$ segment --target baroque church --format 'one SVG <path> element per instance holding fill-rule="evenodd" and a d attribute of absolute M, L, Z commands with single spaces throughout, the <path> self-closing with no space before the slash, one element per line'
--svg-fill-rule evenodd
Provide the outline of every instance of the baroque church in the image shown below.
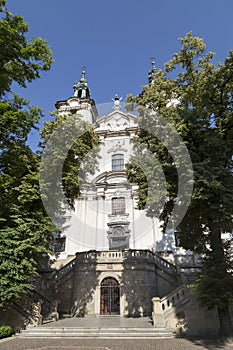
<path fill-rule="evenodd" d="M 68 113 L 81 115 L 84 120 L 92 125 L 100 140 L 99 162 L 98 169 L 95 174 L 89 177 L 88 182 L 82 189 L 80 197 L 75 201 L 74 210 L 67 214 L 68 227 L 63 234 L 64 246 L 53 266 L 57 269 L 56 278 L 57 283 L 56 287 L 57 309 L 60 315 L 69 315 L 75 317 L 118 315 L 122 317 L 132 317 L 151 316 L 155 327 L 168 327 L 176 332 L 178 327 L 184 332 L 189 334 L 212 331 L 214 314 L 210 317 L 210 323 L 206 322 L 206 312 L 202 312 L 198 304 L 187 287 L 194 282 L 194 273 L 199 267 L 198 257 L 176 246 L 176 239 L 174 230 L 162 234 L 158 220 L 147 216 L 144 210 L 137 209 L 137 185 L 127 183 L 125 167 L 134 151 L 132 139 L 139 133 L 138 116 L 127 112 L 121 107 L 121 99 L 116 94 L 110 112 L 100 116 L 90 93 L 84 70 L 80 81 L 74 84 L 74 95 L 66 100 L 58 101 L 56 107 L 58 114 Z M 155 65 L 152 61 L 152 69 L 148 75 L 148 82 L 152 83 Z M 192 324 L 200 324 L 200 328 L 193 331 Z"/>
<path fill-rule="evenodd" d="M 24 324 L 37 326 L 45 322 L 67 317 L 95 317 L 114 316 L 131 318 L 149 316 L 155 328 L 169 330 L 173 332 L 196 336 L 216 335 L 219 331 L 218 317 L 216 312 L 203 309 L 198 303 L 190 287 L 195 283 L 195 273 L 200 268 L 199 259 L 192 252 L 186 251 L 176 245 L 175 231 L 169 231 L 162 235 L 159 221 L 146 215 L 145 211 L 137 209 L 137 185 L 127 183 L 125 165 L 134 151 L 132 139 L 137 136 L 139 129 L 137 116 L 126 111 L 121 105 L 121 99 L 116 94 L 109 112 L 101 116 L 90 94 L 85 71 L 83 71 L 80 80 L 74 84 L 74 92 L 72 97 L 57 102 L 55 106 L 58 114 L 80 115 L 82 119 L 92 125 L 100 141 L 98 165 L 95 175 L 89 175 L 88 182 L 81 188 L 81 194 L 74 204 L 74 209 L 66 213 L 66 228 L 59 240 L 62 247 L 52 264 L 42 270 L 35 282 L 36 288 L 31 297 L 25 298 L 2 316 L 5 320 L 11 313 L 16 321 L 24 314 Z M 155 67 L 153 62 L 148 78 L 151 84 Z M 29 309 L 26 318 L 25 309 Z"/>
<path fill-rule="evenodd" d="M 83 71 L 80 81 L 74 85 L 74 96 L 64 101 L 58 101 L 56 104 L 58 114 L 68 113 L 81 115 L 83 120 L 93 125 L 95 131 L 100 141 L 100 147 L 98 163 L 98 169 L 94 175 L 88 179 L 88 182 L 82 190 L 81 196 L 75 202 L 75 209 L 74 213 L 70 213 L 72 218 L 69 224 L 70 229 L 65 234 L 66 240 L 64 253 L 60 256 L 74 255 L 78 252 L 92 249 L 105 250 L 140 249 L 156 249 L 156 245 L 162 238 L 157 220 L 146 217 L 144 210 L 137 210 L 137 196 L 136 187 L 127 183 L 125 165 L 129 160 L 133 150 L 132 138 L 136 136 L 138 132 L 138 119 L 135 115 L 121 111 L 120 99 L 117 94 L 113 100 L 113 105 L 109 114 L 99 117 L 94 101 L 90 98 L 90 93 L 85 76 L 85 71 Z"/>
<path fill-rule="evenodd" d="M 128 185 L 125 166 L 133 152 L 133 137 L 137 136 L 138 130 L 138 117 L 122 110 L 120 98 L 116 94 L 110 113 L 99 117 L 94 101 L 91 97 L 84 70 L 80 81 L 74 84 L 74 93 L 71 98 L 55 103 L 58 114 L 68 113 L 73 115 L 77 113 L 87 122 L 93 125 L 95 132 L 98 136 L 100 141 L 99 160 L 98 169 L 95 174 L 88 179 L 88 183 L 83 186 L 81 194 L 74 204 L 74 212 L 68 213 L 66 223 L 68 227 L 64 232 L 65 240 L 64 251 L 60 253 L 55 265 L 59 267 L 65 263 L 65 267 L 59 270 L 59 274 L 71 265 L 73 270 L 72 280 L 71 291 L 69 298 L 67 291 L 68 280 L 64 285 L 67 297 L 59 302 L 60 312 L 67 312 L 71 308 L 76 315 L 107 315 L 118 314 L 124 316 L 143 316 L 152 314 L 152 299 L 155 295 L 164 296 L 180 284 L 179 277 L 171 274 L 164 278 L 159 277 L 161 266 L 169 266 L 172 254 L 179 249 L 175 246 L 174 232 L 167 233 L 167 240 L 161 232 L 158 220 L 147 216 L 144 210 L 137 209 L 137 190 L 136 185 Z M 170 259 L 166 260 L 155 254 L 156 250 L 164 254 L 165 250 Z M 70 264 L 66 264 L 71 259 Z"/>

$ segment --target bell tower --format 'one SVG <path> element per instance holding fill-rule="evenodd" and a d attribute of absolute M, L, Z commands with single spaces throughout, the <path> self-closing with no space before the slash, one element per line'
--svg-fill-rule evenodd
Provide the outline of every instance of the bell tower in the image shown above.
<path fill-rule="evenodd" d="M 74 83 L 73 88 L 74 92 L 72 97 L 71 97 L 66 100 L 57 101 L 55 106 L 59 114 L 78 114 L 82 117 L 84 121 L 88 122 L 91 124 L 95 123 L 98 115 L 95 103 L 93 99 L 91 98 L 89 89 L 86 77 L 86 73 L 83 69 L 81 77 L 79 81 Z"/>
<path fill-rule="evenodd" d="M 84 69 L 82 72 L 82 75 L 79 81 L 80 82 L 75 82 L 73 86 L 74 92 L 74 97 L 77 97 L 81 99 L 89 98 L 90 100 L 90 93 L 86 78 L 85 77 L 86 73 Z"/>
<path fill-rule="evenodd" d="M 148 84 L 152 84 L 154 82 L 154 78 L 156 71 L 155 62 L 154 57 L 150 58 L 152 59 L 151 63 L 152 67 L 150 71 L 148 73 Z"/>

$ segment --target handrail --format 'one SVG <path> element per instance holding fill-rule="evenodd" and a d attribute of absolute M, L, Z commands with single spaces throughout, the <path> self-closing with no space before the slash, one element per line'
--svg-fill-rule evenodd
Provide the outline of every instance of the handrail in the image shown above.
<path fill-rule="evenodd" d="M 177 313 L 178 312 L 183 310 L 190 302 L 192 298 L 192 295 L 189 289 L 184 286 L 186 285 L 181 285 L 163 298 L 155 297 L 152 299 L 153 305 L 153 310 L 152 317 L 154 326 L 157 327 L 160 325 L 165 325 L 169 318 L 176 317 Z"/>
<path fill-rule="evenodd" d="M 163 268 L 167 271 L 172 272 L 176 274 L 178 274 L 178 272 L 176 266 L 171 263 L 158 255 L 158 254 L 155 253 L 154 256 L 155 256 L 155 260 L 158 265 Z"/>
<path fill-rule="evenodd" d="M 70 261 L 56 272 L 55 279 L 58 280 L 68 273 L 73 268 L 75 264 L 76 258 L 74 258 L 74 259 Z"/>
<path fill-rule="evenodd" d="M 190 300 L 191 296 L 191 292 L 190 291 L 185 285 L 181 285 L 172 292 L 164 297 L 160 299 L 161 308 L 161 312 L 162 312 L 164 318 L 166 318 L 166 315 L 172 311 L 176 311 L 177 307 L 184 305 L 184 302 Z"/>
<path fill-rule="evenodd" d="M 61 278 L 69 272 L 74 266 L 76 262 L 81 263 L 85 263 L 89 261 L 93 261 L 96 262 L 105 260 L 115 262 L 113 261 L 119 260 L 123 262 L 125 260 L 146 260 L 149 262 L 155 263 L 158 266 L 169 273 L 178 274 L 176 266 L 164 259 L 154 252 L 149 250 L 133 249 L 126 249 L 121 251 L 119 250 L 113 250 L 99 251 L 93 250 L 86 252 L 77 253 L 75 258 L 69 262 L 59 270 L 56 274 L 56 278 L 57 280 Z"/>
<path fill-rule="evenodd" d="M 112 261 L 120 259 L 121 260 L 123 260 L 124 256 L 124 253 L 121 251 L 116 251 L 112 250 L 114 251 L 103 251 L 98 253 L 97 256 L 97 260 L 112 260 Z"/>

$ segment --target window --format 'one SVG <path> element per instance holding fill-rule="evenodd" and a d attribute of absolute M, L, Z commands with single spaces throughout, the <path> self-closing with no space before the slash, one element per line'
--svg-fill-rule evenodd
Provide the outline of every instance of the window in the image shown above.
<path fill-rule="evenodd" d="M 124 170 L 124 155 L 122 154 L 114 154 L 112 157 L 112 171 L 117 171 Z"/>
<path fill-rule="evenodd" d="M 123 197 L 119 197 L 117 198 L 112 198 L 112 214 L 115 215 L 125 214 L 125 198 Z"/>

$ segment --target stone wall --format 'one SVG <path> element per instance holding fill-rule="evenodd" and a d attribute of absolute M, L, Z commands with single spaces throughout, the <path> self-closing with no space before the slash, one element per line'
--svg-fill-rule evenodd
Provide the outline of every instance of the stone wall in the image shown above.
<path fill-rule="evenodd" d="M 111 277 L 118 281 L 120 290 L 120 315 L 124 316 L 133 317 L 152 315 L 152 298 L 155 296 L 163 296 L 175 288 L 181 283 L 175 267 L 164 260 L 155 256 L 151 251 L 141 250 L 125 250 L 123 251 L 103 251 L 101 252 L 93 251 L 77 253 L 72 269 L 61 279 L 58 289 L 59 308 L 59 312 L 67 312 L 71 309 L 71 314 L 80 317 L 87 315 L 100 315 L 101 284 L 104 278 Z"/>
<path fill-rule="evenodd" d="M 77 253 L 76 256 L 76 263 L 74 269 L 74 273 L 73 296 L 72 295 L 73 312 L 76 317 L 83 317 L 86 315 L 94 314 L 94 304 L 93 300 L 97 282 L 96 259 L 96 251 L 89 251 L 91 252 Z"/>
<path fill-rule="evenodd" d="M 5 325 L 9 325 L 16 331 L 18 331 L 25 328 L 26 324 L 25 320 L 25 316 L 14 308 L 12 307 L 7 307 L 3 309 L 0 309 L 0 326 Z"/>
<path fill-rule="evenodd" d="M 55 298 L 56 298 L 58 304 L 57 308 L 59 309 L 57 310 L 60 315 L 60 316 L 65 315 L 69 315 L 72 313 L 73 301 L 72 303 L 74 284 L 74 270 L 70 270 L 64 277 L 58 281 L 57 280 L 57 285 Z"/>
<path fill-rule="evenodd" d="M 199 304 L 192 290 L 184 285 L 181 285 L 166 296 L 162 298 L 157 297 L 153 298 L 153 311 L 152 316 L 154 327 L 166 327 L 170 329 L 179 336 L 198 337 L 211 337 L 215 338 L 219 336 L 219 323 L 217 311 L 215 309 L 211 310 L 204 308 Z M 233 315 L 232 311 L 230 315 Z"/>

